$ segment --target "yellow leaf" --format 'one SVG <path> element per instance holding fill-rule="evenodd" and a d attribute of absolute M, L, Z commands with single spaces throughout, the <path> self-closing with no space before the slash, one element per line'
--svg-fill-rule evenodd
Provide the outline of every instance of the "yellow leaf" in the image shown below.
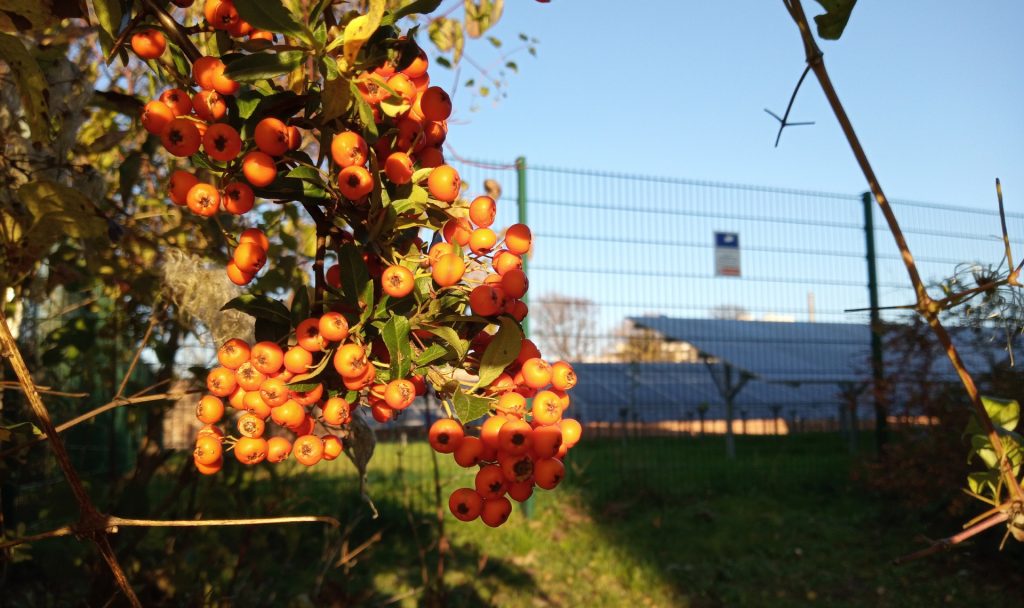
<path fill-rule="evenodd" d="M 57 20 L 51 8 L 51 0 L 0 0 L 0 30 L 8 32 L 33 30 L 38 31 L 50 25 L 54 24 Z"/>
<path fill-rule="evenodd" d="M 16 195 L 34 217 L 34 226 L 47 226 L 58 229 L 62 234 L 76 238 L 97 238 L 106 234 L 107 223 L 99 214 L 93 203 L 80 192 L 72 188 L 46 180 L 39 180 L 21 185 Z"/>
<path fill-rule="evenodd" d="M 360 50 L 365 43 L 373 34 L 379 26 L 385 10 L 385 0 L 370 0 L 370 5 L 367 14 L 357 17 L 348 23 L 344 31 L 343 37 L 344 41 L 343 56 L 348 64 L 353 64 Z"/>

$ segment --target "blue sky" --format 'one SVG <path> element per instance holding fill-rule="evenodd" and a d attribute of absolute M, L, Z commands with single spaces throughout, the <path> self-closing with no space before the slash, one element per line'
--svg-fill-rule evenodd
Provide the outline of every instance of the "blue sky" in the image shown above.
<path fill-rule="evenodd" d="M 521 68 L 508 79 L 508 97 L 495 106 L 484 100 L 478 112 L 470 112 L 466 90 L 456 93 L 456 118 L 467 122 L 452 125 L 448 139 L 461 156 L 502 160 L 525 154 L 530 163 L 853 193 L 865 190 L 864 181 L 816 82 L 809 76 L 797 100 L 792 120 L 815 120 L 817 125 L 787 129 L 779 148 L 773 148 L 777 123 L 762 110 L 767 107 L 781 114 L 804 65 L 800 37 L 780 1 L 691 2 L 646 0 L 638 3 L 556 0 L 547 4 L 520 0 L 506 3 L 504 18 L 493 32 L 512 48 L 520 31 L 540 39 L 536 59 L 521 51 L 512 57 Z M 993 178 L 1002 178 L 1010 209 L 1024 209 L 1024 72 L 1021 68 L 1024 44 L 1017 28 L 1024 19 L 1024 2 L 996 0 L 968 4 L 943 0 L 860 3 L 841 41 L 822 41 L 826 64 L 889 197 L 988 207 L 994 206 Z M 475 61 L 489 66 L 499 60 L 486 42 L 473 41 L 467 51 Z M 453 75 L 436 66 L 431 70 L 435 82 L 449 87 Z M 461 80 L 480 76 L 464 64 Z M 820 11 L 816 2 L 804 0 L 810 14 Z"/>

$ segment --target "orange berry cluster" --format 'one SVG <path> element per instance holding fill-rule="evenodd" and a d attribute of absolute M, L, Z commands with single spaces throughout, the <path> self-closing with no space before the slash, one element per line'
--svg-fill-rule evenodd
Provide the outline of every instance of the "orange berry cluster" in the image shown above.
<path fill-rule="evenodd" d="M 559 484 L 565 473 L 563 461 L 569 449 L 578 443 L 583 429 L 577 420 L 562 417 L 570 402 L 567 391 L 576 385 L 576 377 L 569 363 L 560 361 L 550 365 L 539 357 L 529 357 L 520 364 L 516 362 L 489 387 L 488 392 L 501 394 L 495 406 L 499 413 L 488 418 L 480 428 L 479 437 L 467 436 L 462 425 L 451 419 L 439 419 L 429 430 L 429 442 L 437 452 L 453 454 L 456 463 L 465 468 L 479 467 L 473 488 L 458 488 L 449 496 L 449 510 L 460 521 L 471 521 L 479 517 L 487 526 L 498 527 L 508 519 L 512 508 L 509 498 L 521 502 L 531 497 L 536 486 L 549 491 Z M 524 339 L 526 354 L 530 354 L 532 343 Z M 527 409 L 526 398 L 533 397 L 533 408 Z"/>
<path fill-rule="evenodd" d="M 322 460 L 333 460 L 342 452 L 342 440 L 333 433 L 314 434 L 318 427 L 344 428 L 351 420 L 351 404 L 340 396 L 328 397 L 322 382 L 303 384 L 304 390 L 297 390 L 288 384 L 310 370 L 333 344 L 344 342 L 349 335 L 348 321 L 339 312 L 329 312 L 318 318 L 311 318 L 299 323 L 295 333 L 295 345 L 283 350 L 276 342 L 264 341 L 251 345 L 240 339 L 230 339 L 219 348 L 217 355 L 220 365 L 207 375 L 208 394 L 201 398 L 196 411 L 197 419 L 206 425 L 198 433 L 194 455 L 196 465 L 202 473 L 210 474 L 220 471 L 225 435 L 216 425 L 224 419 L 226 403 L 242 414 L 234 422 L 240 437 L 229 437 L 236 459 L 243 464 L 252 465 L 266 460 L 274 463 L 284 461 L 292 452 L 300 463 L 311 466 Z M 294 442 L 280 435 L 264 439 L 267 419 L 294 434 Z M 365 355 L 350 363 L 372 373 L 362 375 L 372 380 L 373 365 L 367 367 Z M 412 400 L 412 396 L 405 400 L 405 385 L 400 385 L 397 392 L 403 395 L 403 401 L 394 400 L 395 406 L 406 407 Z M 360 351 L 360 346 L 347 342 L 336 353 Z M 396 392 L 390 383 L 385 392 Z"/>

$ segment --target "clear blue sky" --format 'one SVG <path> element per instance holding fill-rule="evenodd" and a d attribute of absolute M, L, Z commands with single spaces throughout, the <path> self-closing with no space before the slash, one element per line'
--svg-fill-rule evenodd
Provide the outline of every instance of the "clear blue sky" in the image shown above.
<path fill-rule="evenodd" d="M 478 112 L 469 112 L 466 91 L 456 93 L 457 117 L 469 122 L 451 125 L 449 140 L 461 156 L 502 160 L 525 154 L 530 163 L 853 193 L 865 190 L 863 179 L 816 82 L 809 76 L 796 102 L 792 120 L 816 120 L 816 126 L 788 128 L 778 149 L 772 148 L 778 123 L 762 110 L 767 107 L 781 114 L 804 65 L 800 37 L 780 1 L 687 2 L 667 1 L 552 0 L 549 4 L 518 0 L 505 3 L 505 15 L 493 32 L 512 48 L 520 31 L 540 39 L 536 59 L 521 51 L 513 57 L 521 70 L 509 78 L 509 96 L 495 107 L 485 100 Z M 1010 210 L 1024 210 L 1024 40 L 1018 30 L 1024 19 L 1024 1 L 1000 0 L 970 3 L 942 0 L 859 3 L 840 42 L 822 41 L 826 64 L 889 197 L 993 208 L 995 176 L 1002 178 Z M 480 63 L 491 65 L 498 59 L 485 41 L 472 41 L 468 53 Z M 437 66 L 432 71 L 435 82 L 449 87 L 453 76 Z M 820 12 L 816 1 L 804 0 L 809 14 Z M 466 64 L 461 80 L 475 74 Z"/>

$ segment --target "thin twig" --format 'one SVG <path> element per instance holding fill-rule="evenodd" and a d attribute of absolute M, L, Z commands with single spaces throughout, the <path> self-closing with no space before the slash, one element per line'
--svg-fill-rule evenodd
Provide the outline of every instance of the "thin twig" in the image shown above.
<path fill-rule="evenodd" d="M 147 328 L 143 337 L 140 342 L 127 371 L 124 375 L 121 383 L 114 397 L 114 400 L 120 399 L 127 385 L 144 349 L 145 349 L 149 339 L 157 322 L 158 316 L 157 311 L 154 311 L 150 318 Z"/>
<path fill-rule="evenodd" d="M 814 121 L 804 122 L 787 122 L 797 95 L 807 75 L 812 70 L 809 64 L 804 70 L 793 91 L 785 112 L 781 118 L 765 107 L 765 111 L 779 121 L 780 125 L 775 142 L 774 147 L 778 147 L 783 131 L 787 126 L 798 126 L 813 125 Z"/>
<path fill-rule="evenodd" d="M 927 548 L 894 559 L 893 564 L 898 565 L 926 557 L 950 549 L 956 545 L 1000 523 L 1007 521 L 1010 514 L 1006 511 L 1001 511 L 955 535 L 934 542 Z"/>
<path fill-rule="evenodd" d="M 826 69 L 823 59 L 823 54 L 817 45 L 802 7 L 800 0 L 783 0 L 799 30 L 804 47 L 806 59 L 828 100 L 879 207 L 886 220 L 898 248 L 916 295 L 918 313 L 926 320 L 954 367 L 972 404 L 975 414 L 993 447 L 999 461 L 1002 475 L 1014 498 L 1019 501 L 1024 501 L 1024 493 L 1015 476 L 1004 445 L 981 401 L 980 394 L 949 334 L 939 319 L 940 308 L 928 294 L 908 245 L 890 204 L 878 180 Z"/>
<path fill-rule="evenodd" d="M 1003 196 L 1000 179 L 997 177 L 995 181 L 996 187 L 999 213 L 1000 217 L 1003 242 L 1004 242 L 1005 254 L 1008 268 L 1011 270 L 1007 280 L 1008 284 L 1015 286 L 1019 286 L 1017 278 L 1019 273 L 1014 270 L 1014 266 L 1011 245 L 1009 240 L 1004 207 Z"/>
<path fill-rule="evenodd" d="M 11 366 L 22 385 L 29 405 L 40 427 L 46 435 L 51 436 L 50 446 L 79 506 L 82 524 L 90 525 L 101 517 L 93 504 L 80 479 L 78 473 L 72 464 L 64 444 L 53 425 L 49 412 L 35 388 L 34 382 L 7 324 L 4 314 L 0 309 L 0 353 L 10 361 Z M 141 604 L 118 561 L 117 557 L 104 534 L 95 534 L 90 537 L 109 566 L 117 584 L 132 606 L 141 608 Z"/>
<path fill-rule="evenodd" d="M 39 394 L 58 397 L 73 398 L 81 398 L 88 397 L 90 393 L 72 393 L 54 390 L 50 387 L 37 386 L 36 389 Z M 0 381 L 0 389 L 23 392 L 24 388 L 19 383 L 10 381 Z"/>

